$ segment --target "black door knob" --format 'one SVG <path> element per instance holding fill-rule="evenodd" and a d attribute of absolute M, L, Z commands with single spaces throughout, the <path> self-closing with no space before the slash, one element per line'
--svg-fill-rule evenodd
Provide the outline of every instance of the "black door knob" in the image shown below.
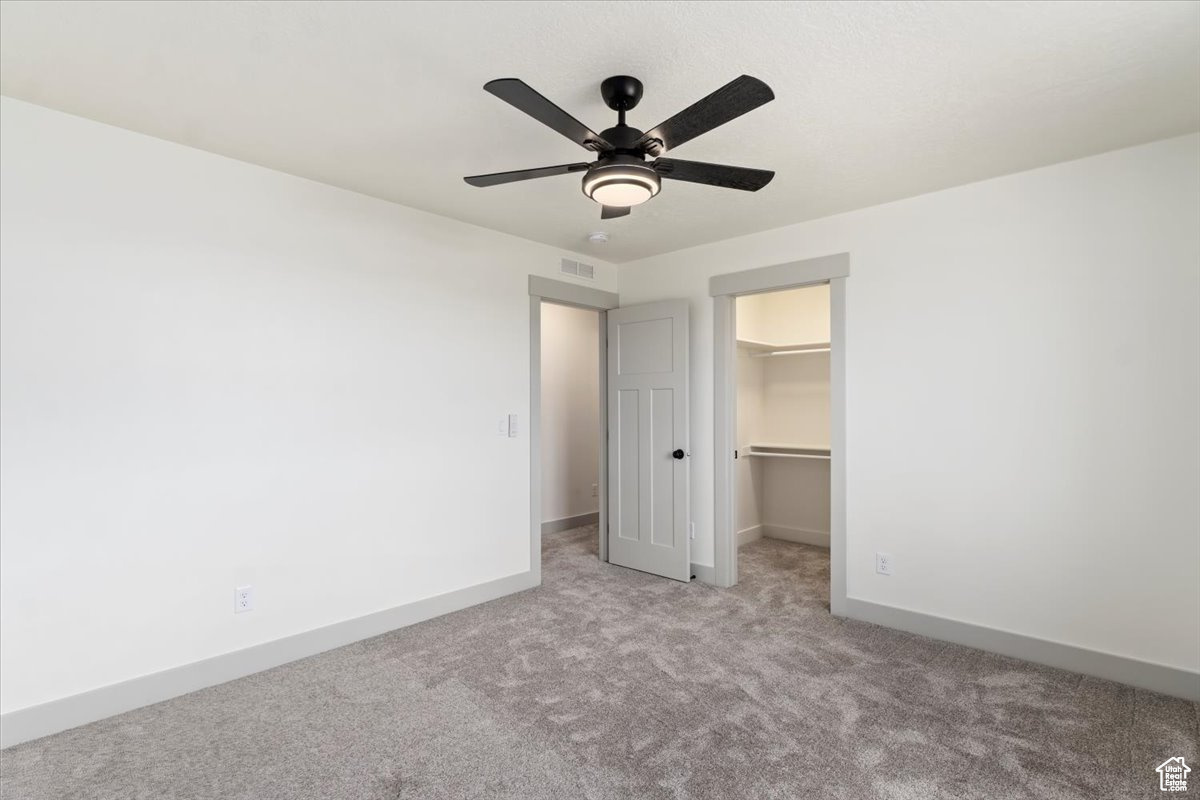
<path fill-rule="evenodd" d="M 672 454 L 673 458 L 678 460 L 682 460 L 685 456 L 685 452 L 681 449 L 675 449 Z"/>

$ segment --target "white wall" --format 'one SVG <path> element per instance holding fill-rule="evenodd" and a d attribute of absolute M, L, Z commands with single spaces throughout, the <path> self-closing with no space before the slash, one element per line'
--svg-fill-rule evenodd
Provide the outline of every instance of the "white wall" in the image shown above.
<path fill-rule="evenodd" d="M 529 440 L 496 436 L 497 420 L 510 411 L 528 419 L 528 273 L 557 277 L 559 250 L 5 98 L 1 101 L 0 400 L 3 503 L 0 507 L 0 701 L 7 712 L 529 569 Z M 234 586 L 254 584 L 258 608 L 250 614 L 232 614 Z M 590 256 L 600 289 L 616 290 L 613 267 Z"/>
<path fill-rule="evenodd" d="M 693 518 L 697 524 L 696 561 L 712 564 L 713 464 L 712 305 L 706 290 L 710 275 L 848 251 L 852 273 L 847 282 L 847 547 L 849 596 L 1192 670 L 1200 669 L 1200 363 L 1200 137 L 1193 134 L 635 262 L 620 269 L 623 304 L 684 296 L 691 300 Z M 897 563 L 895 576 L 877 576 L 872 565 L 876 550 L 888 551 Z"/>
<path fill-rule="evenodd" d="M 599 481 L 599 314 L 595 311 L 543 302 L 541 312 L 541 408 L 542 522 L 598 512 L 598 498 L 592 494 Z"/>
<path fill-rule="evenodd" d="M 736 328 L 738 339 L 753 342 L 770 342 L 773 332 L 770 324 L 772 320 L 767 305 L 770 294 L 765 293 L 743 296 L 737 300 Z"/>
<path fill-rule="evenodd" d="M 753 421 L 753 438 L 741 437 L 743 426 L 739 421 L 739 442 L 744 445 L 753 442 L 829 447 L 830 441 L 830 360 L 828 352 L 755 358 L 748 347 L 739 346 L 739 418 L 743 392 L 753 408 L 748 419 Z M 830 292 L 828 283 L 796 289 L 743 296 L 736 299 L 737 339 L 780 345 L 802 345 L 827 344 L 830 340 Z"/>
<path fill-rule="evenodd" d="M 762 442 L 818 447 L 829 447 L 831 435 L 830 398 L 830 354 L 826 352 L 755 359 L 766 362 L 763 377 L 764 386 L 763 397 L 764 401 Z"/>
<path fill-rule="evenodd" d="M 761 463 L 761 513 L 764 535 L 828 547 L 831 515 L 830 486 L 830 462 L 826 460 L 792 459 L 752 459 Z"/>
<path fill-rule="evenodd" d="M 831 437 L 830 402 L 830 353 L 809 354 L 757 359 L 766 362 L 763 379 L 764 383 L 763 442 L 829 448 Z M 831 520 L 830 461 L 824 460 L 775 459 L 757 459 L 762 462 L 761 504 L 764 533 L 784 535 L 785 530 L 822 535 L 821 543 L 827 541 Z M 811 335 L 785 341 L 807 342 L 829 341 L 829 308 L 827 287 L 812 287 L 824 290 L 824 325 Z M 819 543 L 810 537 L 809 543 Z"/>
<path fill-rule="evenodd" d="M 827 283 L 796 289 L 775 291 L 743 296 L 737 299 L 736 325 L 739 339 L 779 345 L 803 345 L 829 342 L 830 333 L 830 289 Z"/>

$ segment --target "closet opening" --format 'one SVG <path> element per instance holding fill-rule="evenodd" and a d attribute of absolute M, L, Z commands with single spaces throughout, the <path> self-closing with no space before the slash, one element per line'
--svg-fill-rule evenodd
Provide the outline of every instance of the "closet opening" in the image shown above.
<path fill-rule="evenodd" d="M 735 582 L 749 580 L 768 585 L 779 582 L 799 602 L 829 606 L 831 511 L 831 356 L 832 352 L 830 284 L 825 283 L 734 297 L 736 427 L 733 472 L 734 525 L 737 551 Z"/>

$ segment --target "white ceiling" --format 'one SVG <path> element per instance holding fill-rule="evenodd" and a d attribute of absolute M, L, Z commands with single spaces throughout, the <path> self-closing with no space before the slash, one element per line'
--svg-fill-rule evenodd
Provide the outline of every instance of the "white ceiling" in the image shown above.
<path fill-rule="evenodd" d="M 992 3 L 762 3 L 744 2 L 543 3 L 5 2 L 0 5 L 0 92 L 25 100 L 517 235 L 620 262 L 1200 129 L 1200 4 L 1194 2 Z M 580 193 L 578 174 L 483 189 L 463 184 L 464 175 L 589 160 L 587 152 L 480 89 L 492 77 L 520 77 L 598 132 L 616 121 L 599 97 L 599 81 L 619 72 L 642 78 L 646 94 L 628 122 L 645 130 L 744 72 L 764 79 L 778 99 L 670 153 L 679 158 L 775 169 L 776 180 L 757 194 L 666 181 L 661 195 L 626 218 L 600 222 L 599 208 Z M 597 229 L 611 233 L 608 245 L 588 245 L 584 237 Z"/>

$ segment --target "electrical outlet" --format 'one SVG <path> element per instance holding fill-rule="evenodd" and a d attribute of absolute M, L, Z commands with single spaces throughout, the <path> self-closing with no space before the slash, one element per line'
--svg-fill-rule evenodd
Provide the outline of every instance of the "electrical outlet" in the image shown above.
<path fill-rule="evenodd" d="M 592 484 L 591 491 L 591 497 L 598 497 L 598 484 Z"/>
<path fill-rule="evenodd" d="M 878 574 L 891 576 L 893 574 L 894 564 L 892 557 L 888 554 L 881 552 L 877 552 L 876 557 L 876 570 Z"/>
<path fill-rule="evenodd" d="M 507 433 L 510 438 L 514 438 L 518 436 L 518 414 L 509 414 L 507 418 L 508 422 L 508 429 Z"/>
<path fill-rule="evenodd" d="M 240 586 L 235 589 L 235 602 L 234 613 L 245 613 L 253 610 L 254 606 L 254 588 L 250 585 Z"/>
<path fill-rule="evenodd" d="M 509 435 L 508 420 L 507 416 L 499 418 L 497 429 L 497 433 L 499 436 L 506 437 Z"/>

